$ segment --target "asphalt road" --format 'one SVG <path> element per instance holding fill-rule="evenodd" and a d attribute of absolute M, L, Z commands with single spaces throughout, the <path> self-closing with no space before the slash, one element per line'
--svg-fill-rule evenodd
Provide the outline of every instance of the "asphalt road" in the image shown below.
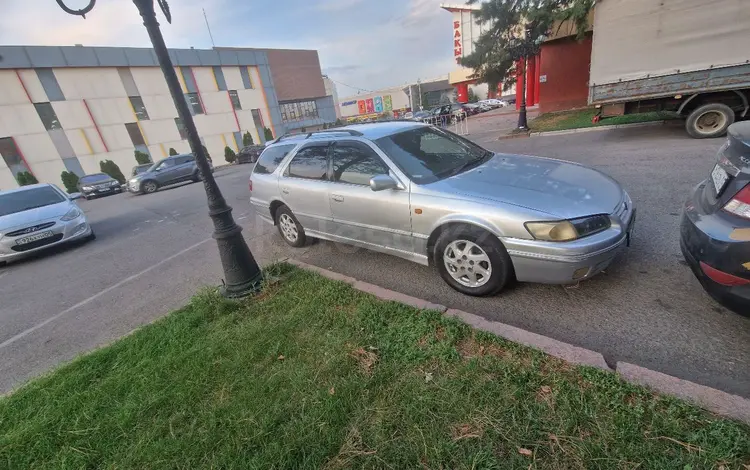
<path fill-rule="evenodd" d="M 219 174 L 218 180 L 256 256 L 262 263 L 288 256 L 405 293 L 478 314 L 603 353 L 609 362 L 626 361 L 750 398 L 750 320 L 723 309 L 707 296 L 680 257 L 678 239 L 679 212 L 690 187 L 707 176 L 722 140 L 699 141 L 688 138 L 680 128 L 659 127 L 496 141 L 489 132 L 475 131 L 472 136 L 492 150 L 548 156 L 580 162 L 602 170 L 618 179 L 628 190 L 639 208 L 634 244 L 605 273 L 573 289 L 553 286 L 522 284 L 494 298 L 471 298 L 452 291 L 432 269 L 389 256 L 321 241 L 298 251 L 284 246 L 273 228 L 259 221 L 248 206 L 247 177 L 251 168 L 244 165 Z M 189 184 L 147 196 L 120 195 L 81 203 L 97 232 L 97 240 L 0 269 L 0 391 L 5 391 L 63 361 L 108 342 L 184 304 L 199 286 L 219 283 L 221 273 L 201 185 Z"/>

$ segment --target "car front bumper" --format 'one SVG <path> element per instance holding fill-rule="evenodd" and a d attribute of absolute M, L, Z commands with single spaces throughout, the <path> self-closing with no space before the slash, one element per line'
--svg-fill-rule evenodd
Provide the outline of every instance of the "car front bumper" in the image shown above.
<path fill-rule="evenodd" d="M 83 213 L 77 218 L 70 221 L 61 221 L 58 219 L 51 219 L 37 222 L 40 223 L 55 221 L 55 225 L 48 229 L 42 231 L 52 231 L 53 236 L 24 246 L 16 244 L 16 239 L 21 237 L 12 237 L 4 236 L 0 238 L 0 262 L 7 262 L 16 260 L 37 252 L 62 244 L 79 240 L 91 235 L 92 229 Z"/>
<path fill-rule="evenodd" d="M 119 184 L 118 186 L 114 186 L 106 188 L 90 190 L 91 191 L 82 191 L 81 193 L 84 197 L 89 198 L 110 195 L 119 193 L 122 191 L 122 187 Z"/>
<path fill-rule="evenodd" d="M 573 284 L 590 278 L 606 269 L 620 252 L 631 243 L 636 216 L 636 210 L 631 200 L 627 197 L 628 202 L 623 210 L 616 215 L 611 215 L 611 227 L 602 232 L 569 242 L 551 242 L 525 239 L 501 238 L 511 258 L 517 280 L 521 282 L 529 282 L 549 284 Z"/>
<path fill-rule="evenodd" d="M 750 284 L 742 285 L 726 285 L 716 282 L 707 275 L 700 263 L 721 272 L 740 278 L 750 279 L 750 269 L 742 265 L 750 262 L 750 240 L 739 240 L 733 235 L 737 230 L 736 222 L 730 214 L 716 213 L 709 213 L 703 209 L 701 202 L 701 194 L 706 183 L 702 182 L 694 189 L 684 207 L 680 230 L 680 243 L 683 256 L 693 272 L 708 294 L 720 303 L 738 313 L 750 316 Z"/>

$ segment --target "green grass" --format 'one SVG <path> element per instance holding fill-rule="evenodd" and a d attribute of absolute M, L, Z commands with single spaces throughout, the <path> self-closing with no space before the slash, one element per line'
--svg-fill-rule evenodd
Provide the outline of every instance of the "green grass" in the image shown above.
<path fill-rule="evenodd" d="M 605 126 L 675 119 L 679 119 L 679 116 L 674 113 L 664 111 L 632 114 L 602 118 L 599 123 L 595 124 L 591 121 L 597 111 L 596 109 L 584 109 L 579 110 L 541 114 L 529 122 L 529 127 L 532 132 L 539 132 L 581 128 Z"/>
<path fill-rule="evenodd" d="M 114 468 L 118 469 L 185 468 L 289 469 L 296 468 L 406 468 L 669 469 L 739 468 L 750 461 L 750 430 L 741 424 L 714 416 L 676 399 L 657 396 L 645 389 L 620 381 L 616 375 L 589 368 L 575 367 L 539 352 L 480 333 L 439 314 L 377 299 L 311 273 L 280 264 L 286 278 L 251 301 L 225 301 L 213 291 L 202 291 L 188 306 L 106 348 L 88 354 L 0 400 L 0 469 Z"/>

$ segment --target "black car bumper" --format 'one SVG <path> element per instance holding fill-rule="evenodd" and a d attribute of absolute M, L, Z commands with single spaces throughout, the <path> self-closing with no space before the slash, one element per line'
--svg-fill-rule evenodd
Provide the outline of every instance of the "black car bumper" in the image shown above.
<path fill-rule="evenodd" d="M 115 194 L 122 192 L 121 186 L 116 186 L 118 187 L 113 187 L 101 189 L 97 189 L 90 191 L 82 191 L 83 196 L 86 198 L 90 198 Z"/>
<path fill-rule="evenodd" d="M 742 280 L 750 281 L 750 270 L 746 266 L 750 259 L 750 240 L 745 241 L 732 238 L 737 229 L 736 220 L 732 220 L 732 216 L 719 212 L 708 212 L 703 209 L 700 199 L 704 184 L 701 184 L 693 191 L 684 208 L 680 231 L 680 243 L 683 256 L 707 293 L 727 308 L 744 315 L 750 315 L 750 282 L 743 284 Z"/>

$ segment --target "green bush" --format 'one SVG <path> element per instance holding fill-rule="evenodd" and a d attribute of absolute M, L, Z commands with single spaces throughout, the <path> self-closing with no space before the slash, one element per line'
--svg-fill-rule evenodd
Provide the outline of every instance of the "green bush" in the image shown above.
<path fill-rule="evenodd" d="M 144 152 L 138 151 L 140 150 L 135 150 L 134 152 L 135 158 L 137 162 L 139 165 L 144 164 L 151 163 L 151 159 L 150 155 Z"/>
<path fill-rule="evenodd" d="M 269 141 L 274 139 L 274 136 L 272 130 L 267 127 L 265 127 L 264 130 L 264 136 L 266 141 Z"/>
<path fill-rule="evenodd" d="M 169 156 L 179 155 L 178 154 L 178 153 L 175 149 L 170 147 L 169 150 Z"/>
<path fill-rule="evenodd" d="M 37 184 L 38 182 L 37 178 L 31 173 L 22 171 L 16 175 L 16 179 L 20 187 L 21 186 L 29 185 L 33 184 Z"/>
<path fill-rule="evenodd" d="M 228 146 L 226 146 L 224 150 L 225 160 L 230 164 L 234 162 L 237 158 L 236 153 Z"/>
<path fill-rule="evenodd" d="M 63 184 L 65 188 L 68 193 L 73 193 L 78 192 L 77 186 L 79 181 L 79 177 L 75 173 L 67 171 L 63 171 L 61 174 L 61 179 Z"/>
<path fill-rule="evenodd" d="M 117 180 L 120 184 L 124 184 L 126 180 L 122 172 L 117 164 L 111 160 L 100 161 L 100 171 L 108 175 Z"/>
<path fill-rule="evenodd" d="M 243 146 L 249 146 L 254 145 L 254 142 L 252 136 L 249 131 L 246 131 L 246 132 L 243 136 L 242 140 Z"/>
<path fill-rule="evenodd" d="M 343 124 L 344 123 L 340 120 L 342 119 L 337 118 L 335 122 L 335 126 L 342 126 Z"/>

